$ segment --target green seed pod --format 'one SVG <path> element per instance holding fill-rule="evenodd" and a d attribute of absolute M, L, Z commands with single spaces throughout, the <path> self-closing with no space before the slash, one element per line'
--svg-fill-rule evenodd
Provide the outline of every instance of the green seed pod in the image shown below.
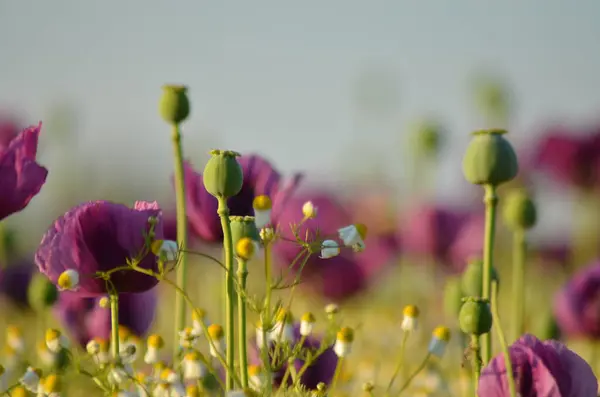
<path fill-rule="evenodd" d="M 461 286 L 461 281 L 460 277 L 454 276 L 448 278 L 445 285 L 444 290 L 444 311 L 447 317 L 453 319 L 457 317 L 460 311 L 462 304 L 463 293 Z"/>
<path fill-rule="evenodd" d="M 259 231 L 256 226 L 255 222 L 255 218 L 251 216 L 230 216 L 230 222 L 232 235 L 232 239 L 233 247 L 236 247 L 239 240 L 246 237 L 258 242 L 260 241 L 260 235 Z"/>
<path fill-rule="evenodd" d="M 463 158 L 463 174 L 468 182 L 478 185 L 489 185 L 498 186 L 515 178 L 518 172 L 518 163 L 516 155 L 512 146 L 509 141 L 504 138 L 505 130 L 482 130 L 473 133 L 473 137 L 467 148 Z"/>
<path fill-rule="evenodd" d="M 58 298 L 58 292 L 56 286 L 44 275 L 40 273 L 36 273 L 32 278 L 28 287 L 27 293 L 28 295 L 28 301 L 31 307 L 35 310 L 41 312 L 52 306 Z"/>
<path fill-rule="evenodd" d="M 168 123 L 176 125 L 186 120 L 190 112 L 190 107 L 189 100 L 187 96 L 187 87 L 175 85 L 165 85 L 163 88 L 163 92 L 159 104 L 159 111 L 162 118 Z"/>
<path fill-rule="evenodd" d="M 240 192 L 243 184 L 243 171 L 239 163 L 236 158 L 241 154 L 231 151 L 214 150 L 210 152 L 211 156 L 205 167 L 203 175 L 204 186 L 210 194 L 218 198 L 223 198 L 227 199 L 236 195 Z"/>
<path fill-rule="evenodd" d="M 521 189 L 517 189 L 509 192 L 506 197 L 504 204 L 503 211 L 504 220 L 507 226 L 514 231 L 519 230 L 525 230 L 529 229 L 535 225 L 537 218 L 537 213 L 535 204 L 526 191 Z"/>
<path fill-rule="evenodd" d="M 462 306 L 459 315 L 459 324 L 462 331 L 466 334 L 478 336 L 488 333 L 491 329 L 492 325 L 492 315 L 488 301 L 484 299 L 475 297 L 467 297 Z"/>
<path fill-rule="evenodd" d="M 461 280 L 461 287 L 465 296 L 473 296 L 477 297 L 482 295 L 483 271 L 483 261 L 476 259 L 469 261 L 469 262 L 462 275 Z M 491 279 L 493 281 L 499 281 L 495 268 L 492 268 Z"/>
<path fill-rule="evenodd" d="M 432 122 L 424 122 L 416 127 L 412 137 L 413 141 L 414 149 L 417 155 L 425 157 L 435 156 L 438 154 L 441 144 L 441 130 L 439 126 Z"/>

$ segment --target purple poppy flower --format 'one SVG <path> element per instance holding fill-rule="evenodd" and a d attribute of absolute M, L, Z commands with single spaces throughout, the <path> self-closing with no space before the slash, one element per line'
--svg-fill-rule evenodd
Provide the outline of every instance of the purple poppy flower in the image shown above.
<path fill-rule="evenodd" d="M 20 261 L 9 265 L 5 268 L 0 268 L 0 293 L 7 298 L 13 303 L 23 307 L 28 307 L 28 287 L 33 275 L 33 271 L 37 271 L 31 262 L 27 261 Z"/>
<path fill-rule="evenodd" d="M 11 141 L 19 134 L 19 129 L 16 123 L 10 118 L 0 114 L 0 152 L 1 152 L 7 149 Z"/>
<path fill-rule="evenodd" d="M 397 233 L 397 224 L 392 204 L 392 198 L 390 193 L 386 191 L 378 191 L 375 189 L 370 189 L 365 187 L 359 191 L 352 192 L 352 197 L 348 205 L 351 210 L 351 214 L 354 215 L 353 219 L 357 222 L 363 223 L 368 228 L 369 236 L 391 236 Z M 362 192 L 367 191 L 367 193 Z"/>
<path fill-rule="evenodd" d="M 48 170 L 36 163 L 36 158 L 38 139 L 41 128 L 41 122 L 37 127 L 33 126 L 24 130 L 5 147 L 0 147 L 0 220 L 1 220 L 12 214 L 23 210 L 34 196 L 38 194 L 46 180 Z"/>
<path fill-rule="evenodd" d="M 597 262 L 592 265 L 582 270 L 578 273 L 556 294 L 554 302 L 554 313 L 562 333 L 570 337 L 581 337 L 597 339 L 600 338 L 600 262 Z"/>
<path fill-rule="evenodd" d="M 163 215 L 163 235 L 165 240 L 177 241 L 177 221 L 175 213 L 168 213 Z"/>
<path fill-rule="evenodd" d="M 268 195 L 273 203 L 273 213 L 276 209 L 278 201 L 282 200 L 294 189 L 301 179 L 301 174 L 294 175 L 290 182 L 284 185 L 282 176 L 275 170 L 269 162 L 257 155 L 241 156 L 238 160 L 243 170 L 244 181 L 242 189 L 238 195 L 229 199 L 228 203 L 231 215 L 240 216 L 252 216 L 254 212 L 252 204 L 255 197 L 261 195 Z M 187 161 L 184 165 L 186 192 L 187 214 L 191 229 L 200 239 L 209 242 L 218 242 L 222 240 L 222 233 L 220 220 L 217 213 L 218 204 L 216 198 L 209 194 L 204 187 L 202 175 L 194 171 L 191 165 Z"/>
<path fill-rule="evenodd" d="M 553 127 L 543 136 L 538 145 L 532 159 L 532 166 L 539 170 L 549 173 L 552 177 L 566 185 L 586 188 L 600 184 L 600 132 L 597 128 L 586 135 L 572 135 L 570 131 L 563 127 Z"/>
<path fill-rule="evenodd" d="M 333 378 L 338 359 L 332 347 L 328 347 L 306 370 L 300 379 L 300 383 L 308 389 L 315 389 L 319 383 L 329 384 Z M 317 352 L 321 347 L 322 342 L 320 338 L 315 336 L 310 336 L 305 338 L 302 348 Z M 284 363 L 273 375 L 273 380 L 274 386 L 279 387 L 282 381 L 287 368 L 288 363 Z M 261 354 L 255 343 L 251 343 L 250 360 L 257 365 L 262 365 Z M 300 343 L 302 339 L 300 332 L 300 327 L 298 323 L 294 327 L 294 337 L 291 345 L 296 345 Z M 299 372 L 306 362 L 298 358 L 294 363 L 294 368 Z"/>
<path fill-rule="evenodd" d="M 99 307 L 99 298 L 83 298 L 74 292 L 64 291 L 59 294 L 59 300 L 54 310 L 58 318 L 69 331 L 72 337 L 83 347 L 93 338 L 98 337 L 108 340 L 110 338 L 111 324 L 110 309 Z M 157 304 L 157 292 L 155 288 L 145 292 L 134 294 L 119 294 L 119 324 L 130 329 L 135 336 L 143 336 L 149 331 L 155 316 Z"/>
<path fill-rule="evenodd" d="M 593 372 L 589 365 L 580 357 L 561 343 L 556 341 L 540 341 L 534 335 L 526 334 L 510 346 L 509 350 L 517 392 L 521 397 L 597 397 L 598 384 Z M 483 369 L 479 380 L 478 397 L 509 397 L 509 393 L 504 356 L 500 354 L 492 359 L 488 365 Z"/>
<path fill-rule="evenodd" d="M 472 213 L 467 215 L 464 219 L 459 229 L 454 242 L 450 248 L 449 257 L 449 261 L 454 269 L 459 272 L 462 272 L 471 258 L 483 256 L 483 244 L 485 228 L 485 217 L 482 213 Z"/>
<path fill-rule="evenodd" d="M 132 209 L 124 205 L 105 201 L 95 201 L 83 203 L 71 209 L 57 220 L 45 234 L 35 256 L 35 261 L 40 271 L 56 284 L 61 273 L 69 269 L 77 271 L 80 277 L 79 288 L 76 292 L 81 296 L 91 297 L 108 294 L 109 290 L 105 281 L 93 276 L 97 272 L 104 272 L 126 265 L 128 260 L 137 257 L 143 252 L 145 243 L 144 233 L 150 230 L 149 218 L 153 217 L 157 220 L 154 229 L 156 239 L 163 239 L 162 215 L 157 203 L 137 201 Z M 131 270 L 125 270 L 111 274 L 110 280 L 119 293 L 131 293 L 142 292 L 152 288 L 159 282 L 156 278 Z M 143 268 L 157 271 L 157 258 L 149 252 L 137 265 Z"/>
<path fill-rule="evenodd" d="M 401 221 L 405 226 L 399 230 L 399 237 L 402 242 L 404 250 L 409 253 L 428 256 L 444 263 L 449 262 L 449 251 L 456 239 L 460 230 L 466 219 L 466 214 L 446 208 L 426 205 L 411 211 L 407 218 Z"/>
<path fill-rule="evenodd" d="M 338 256 L 327 259 L 320 258 L 318 253 L 311 255 L 302 268 L 301 280 L 304 287 L 330 300 L 339 301 L 346 299 L 367 288 L 375 277 L 381 274 L 382 270 L 398 252 L 395 238 L 387 236 L 367 238 L 366 249 L 360 253 L 353 253 L 351 249 L 346 249 Z M 336 200 L 332 195 L 324 192 L 316 192 L 293 196 L 286 200 L 275 219 L 279 225 L 281 235 L 287 240 L 294 239 L 289 225 L 300 223 L 303 217 L 302 208 L 305 202 L 311 201 L 317 209 L 318 214 L 316 218 L 307 220 L 301 225 L 298 232 L 303 239 L 308 231 L 309 241 L 314 241 L 318 229 L 321 238 L 337 238 L 339 228 L 352 224 L 352 219 L 349 214 Z M 294 266 L 290 266 L 303 249 L 297 244 L 283 240 L 278 240 L 274 246 L 274 252 L 279 260 L 275 262 L 286 272 L 291 269 L 289 277 L 295 278 L 305 257 L 295 262 Z"/>

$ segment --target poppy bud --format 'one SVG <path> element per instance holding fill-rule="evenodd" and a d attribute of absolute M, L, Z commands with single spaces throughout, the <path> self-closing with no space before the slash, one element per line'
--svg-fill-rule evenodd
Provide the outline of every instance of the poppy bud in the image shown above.
<path fill-rule="evenodd" d="M 491 329 L 492 325 L 492 315 L 488 300 L 476 297 L 465 298 L 459 314 L 459 324 L 462 331 L 466 334 L 478 336 L 488 333 Z"/>
<path fill-rule="evenodd" d="M 58 292 L 56 287 L 43 273 L 36 273 L 32 278 L 27 291 L 29 304 L 35 311 L 43 311 L 54 304 L 58 298 Z"/>
<path fill-rule="evenodd" d="M 460 311 L 462 305 L 463 291 L 462 293 L 461 281 L 460 277 L 453 277 L 447 279 L 444 290 L 444 309 L 445 313 L 448 318 L 456 318 Z"/>
<path fill-rule="evenodd" d="M 432 122 L 424 122 L 415 128 L 412 139 L 414 148 L 417 154 L 424 157 L 435 156 L 438 152 L 441 145 L 441 131 L 438 125 Z"/>
<path fill-rule="evenodd" d="M 232 241 L 234 248 L 240 239 L 245 238 L 249 238 L 257 243 L 261 241 L 259 231 L 256 226 L 255 221 L 255 217 L 249 216 L 229 216 L 230 221 L 232 236 Z"/>
<path fill-rule="evenodd" d="M 498 186 L 515 178 L 518 172 L 518 163 L 516 155 L 512 146 L 509 141 L 504 138 L 505 130 L 481 130 L 473 133 L 473 137 L 467 148 L 463 158 L 463 173 L 467 181 L 473 184 L 480 185 L 489 185 Z"/>
<path fill-rule="evenodd" d="M 204 185 L 207 191 L 216 198 L 229 198 L 237 195 L 241 190 L 243 183 L 243 170 L 236 158 L 240 156 L 240 154 L 232 151 L 214 150 L 210 152 L 211 156 L 204 169 L 203 178 Z"/>
<path fill-rule="evenodd" d="M 476 259 L 470 261 L 464 271 L 461 278 L 461 287 L 465 296 L 473 296 L 477 297 L 482 295 L 483 273 L 483 261 Z M 491 277 L 491 281 L 498 281 L 498 276 L 495 268 L 492 268 Z"/>
<path fill-rule="evenodd" d="M 508 227 L 514 231 L 517 230 L 524 230 L 529 229 L 535 225 L 537 217 L 536 207 L 533 201 L 525 190 L 519 189 L 518 190 L 514 190 L 507 194 L 503 210 L 504 220 Z"/>
<path fill-rule="evenodd" d="M 165 85 L 163 88 L 163 92 L 159 104 L 159 109 L 161 117 L 168 123 L 176 125 L 187 119 L 190 111 L 190 107 L 189 100 L 187 96 L 187 87 L 174 85 Z"/>

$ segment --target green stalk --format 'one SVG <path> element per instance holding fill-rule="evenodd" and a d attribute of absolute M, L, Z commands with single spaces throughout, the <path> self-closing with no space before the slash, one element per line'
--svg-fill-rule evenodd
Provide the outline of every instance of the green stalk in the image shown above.
<path fill-rule="evenodd" d="M 512 283 L 513 287 L 512 300 L 512 310 L 513 318 L 511 334 L 513 340 L 517 340 L 524 331 L 525 301 L 525 275 L 526 245 L 525 230 L 521 229 L 514 232 L 513 237 L 513 274 Z"/>
<path fill-rule="evenodd" d="M 247 355 L 246 322 L 246 305 L 244 297 L 245 296 L 247 276 L 248 275 L 247 266 L 247 261 L 238 257 L 238 269 L 237 273 L 240 291 L 238 294 L 238 303 L 239 339 L 240 348 L 239 349 L 240 375 L 243 388 L 248 388 L 248 364 Z"/>
<path fill-rule="evenodd" d="M 119 319 L 118 321 L 119 308 L 118 304 L 119 300 L 118 293 L 116 292 L 110 292 L 109 295 L 111 315 L 111 336 L 112 342 L 111 344 L 113 360 L 118 361 L 119 355 Z"/>
<path fill-rule="evenodd" d="M 186 292 L 187 270 L 187 224 L 186 209 L 185 186 L 183 160 L 183 153 L 179 126 L 175 123 L 172 127 L 172 140 L 174 152 L 174 162 L 175 170 L 174 174 L 176 197 L 177 235 L 178 245 L 180 250 L 179 255 L 179 262 L 176 276 L 177 284 L 181 287 L 182 291 Z M 176 362 L 178 356 L 179 336 L 179 331 L 184 329 L 186 321 L 186 303 L 184 297 L 180 294 L 176 294 L 175 299 L 175 311 L 173 357 L 173 362 Z"/>
<path fill-rule="evenodd" d="M 478 386 L 482 365 L 481 352 L 481 348 L 480 343 L 479 336 L 475 335 L 471 335 L 471 347 L 473 362 L 473 377 L 474 391 L 474 395 L 477 396 Z"/>
<path fill-rule="evenodd" d="M 272 391 L 272 375 L 271 362 L 269 354 L 269 348 L 266 333 L 271 325 L 271 307 L 272 285 L 272 267 L 271 254 L 272 256 L 271 247 L 272 247 L 271 242 L 266 242 L 264 246 L 264 259 L 265 275 L 266 287 L 265 310 L 266 314 L 264 317 L 264 321 L 261 325 L 262 329 L 263 347 L 263 361 L 266 373 L 266 389 L 267 395 L 271 395 Z"/>
<path fill-rule="evenodd" d="M 226 354 L 226 358 L 227 368 L 234 368 L 235 354 L 235 335 L 234 328 L 235 324 L 234 313 L 234 304 L 233 259 L 233 250 L 232 235 L 229 217 L 229 210 L 226 198 L 218 198 L 218 214 L 220 218 L 223 232 L 223 244 L 225 256 L 225 268 L 226 266 L 225 283 L 226 313 L 226 341 L 227 345 Z M 226 392 L 234 389 L 233 375 L 227 370 L 226 379 Z"/>
<path fill-rule="evenodd" d="M 335 395 L 335 389 L 337 385 L 337 383 L 341 374 L 344 359 L 343 357 L 339 357 L 337 361 L 337 362 L 333 378 L 329 391 L 328 395 Z"/>
<path fill-rule="evenodd" d="M 401 388 L 399 392 L 399 395 L 407 389 L 418 374 L 424 370 L 431 356 L 431 353 L 427 353 L 427 354 L 421 363 L 418 367 L 416 371 L 411 374 L 407 379 Z"/>
<path fill-rule="evenodd" d="M 0 222 L 0 269 L 6 268 L 8 265 L 8 254 L 6 244 L 6 231 L 5 224 L 4 222 Z"/>
<path fill-rule="evenodd" d="M 492 292 L 491 308 L 493 319 L 493 324 L 499 340 L 504 357 L 507 376 L 507 380 L 511 397 L 517 397 L 516 389 L 512 365 L 509 351 L 503 331 L 500 322 L 497 305 L 498 285 L 496 281 L 494 281 L 491 286 Z"/>
<path fill-rule="evenodd" d="M 485 225 L 484 248 L 483 282 L 482 289 L 482 298 L 490 300 L 491 284 L 491 276 L 493 265 L 493 255 L 495 231 L 496 212 L 498 200 L 496 193 L 496 187 L 488 184 L 484 186 L 485 192 L 484 202 L 486 207 L 485 212 Z M 482 340 L 482 357 L 484 366 L 490 361 L 492 348 L 491 333 L 488 333 L 481 336 Z"/>
<path fill-rule="evenodd" d="M 400 347 L 400 351 L 397 365 L 391 378 L 386 389 L 386 394 L 390 392 L 394 382 L 400 371 L 403 367 L 405 352 L 406 345 L 408 337 L 409 337 L 410 333 L 405 331 L 402 338 Z"/>

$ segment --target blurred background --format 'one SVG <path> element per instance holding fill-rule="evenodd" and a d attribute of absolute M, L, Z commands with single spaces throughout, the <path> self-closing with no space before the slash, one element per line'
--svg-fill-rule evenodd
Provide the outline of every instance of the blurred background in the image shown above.
<path fill-rule="evenodd" d="M 187 84 L 192 105 L 191 117 L 183 126 L 184 154 L 200 173 L 212 147 L 262 155 L 285 177 L 300 171 L 307 175 L 302 187 L 327 190 L 371 222 L 374 237 L 393 235 L 400 242 L 394 253 L 427 255 L 440 262 L 461 261 L 446 268 L 452 273 L 462 272 L 468 254 L 479 254 L 481 241 L 482 192 L 465 181 L 460 164 L 472 131 L 483 128 L 506 128 L 519 157 L 521 172 L 514 184 L 534 190 L 539 222 L 529 235 L 545 288 L 528 291 L 545 306 L 558 286 L 576 269 L 587 265 L 598 256 L 600 161 L 600 53 L 598 49 L 600 2 L 593 0 L 570 2 L 554 0 L 456 1 L 252 1 L 67 1 L 0 0 L 0 118 L 22 127 L 43 121 L 38 161 L 50 170 L 47 183 L 26 209 L 6 220 L 7 227 L 16 233 L 20 252 L 32 253 L 52 220 L 82 200 L 105 199 L 130 203 L 135 200 L 157 200 L 166 211 L 174 210 L 172 151 L 168 128 L 156 111 L 163 83 Z M 378 291 L 390 309 L 400 309 L 412 297 L 440 289 L 436 282 L 423 291 L 418 284 L 405 285 L 401 301 L 394 298 L 401 287 L 392 283 Z M 499 241 L 500 273 L 510 272 L 510 238 L 500 224 Z M 455 225 L 442 220 L 439 212 L 459 210 L 467 214 Z M 436 314 L 429 325 L 440 322 Z"/>

